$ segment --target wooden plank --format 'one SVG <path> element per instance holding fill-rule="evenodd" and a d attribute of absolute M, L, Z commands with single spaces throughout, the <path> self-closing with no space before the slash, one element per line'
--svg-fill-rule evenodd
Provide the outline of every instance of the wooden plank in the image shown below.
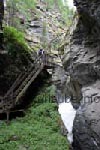
<path fill-rule="evenodd" d="M 16 101 L 17 103 L 20 98 L 21 96 L 22 98 L 22 96 L 26 91 L 30 85 L 35 79 L 39 73 L 40 73 L 43 68 L 43 65 L 34 75 L 31 79 L 23 89 L 19 94 L 16 99 Z"/>
<path fill-rule="evenodd" d="M 8 112 L 6 111 L 11 109 L 12 108 L 13 108 L 23 95 L 31 84 L 42 70 L 45 66 L 49 68 L 52 68 L 53 64 L 54 66 L 53 61 L 53 57 L 48 55 L 49 54 L 45 54 L 43 57 L 43 55 L 39 57 L 36 58 L 33 64 L 30 68 L 31 69 L 27 68 L 27 72 L 25 73 L 21 73 L 13 84 L 7 92 L 4 97 L 0 97 L 1 100 L 0 105 L 0 113 L 4 112 Z"/>

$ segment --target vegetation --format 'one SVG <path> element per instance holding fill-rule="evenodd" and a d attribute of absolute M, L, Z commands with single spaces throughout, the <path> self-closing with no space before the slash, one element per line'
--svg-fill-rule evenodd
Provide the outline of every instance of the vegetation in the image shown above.
<path fill-rule="evenodd" d="M 52 87 L 50 87 L 46 89 L 43 89 L 35 99 L 31 106 L 27 111 L 26 116 L 22 118 L 18 118 L 17 116 L 16 120 L 12 120 L 9 126 L 5 125 L 7 124 L 3 122 L 5 121 L 0 122 L 0 150 L 44 150 L 68 150 L 69 148 L 68 143 L 65 137 L 63 137 L 60 133 L 60 128 L 58 123 L 59 117 L 57 110 L 57 105 L 53 102 L 48 101 L 48 96 L 50 96 L 52 100 L 53 93 Z M 47 101 L 43 102 L 43 95 L 46 93 L 45 97 Z M 38 98 L 41 99 L 41 103 L 39 103 Z M 48 91 L 48 95 L 47 93 Z"/>
<path fill-rule="evenodd" d="M 30 14 L 31 10 L 34 10 L 36 5 L 36 0 L 22 0 L 24 1 L 16 0 L 8 0 L 7 2 L 7 6 L 9 14 L 9 18 L 8 22 L 10 26 L 15 26 L 13 27 L 21 28 L 21 30 L 22 30 L 21 26 L 19 22 L 20 20 L 19 16 L 16 17 L 16 11 L 21 16 L 23 17 L 21 18 L 27 22 L 27 21 L 31 16 L 31 12 Z"/>
<path fill-rule="evenodd" d="M 45 0 L 47 4 L 47 7 L 48 9 L 55 8 L 53 9 L 57 8 L 60 12 L 64 21 L 67 25 L 67 26 L 71 24 L 74 13 L 73 9 L 70 9 L 67 4 L 67 1 L 65 5 L 63 5 L 63 1 L 61 0 Z"/>
<path fill-rule="evenodd" d="M 29 52 L 30 50 L 29 46 L 28 45 L 25 40 L 24 35 L 25 34 L 21 32 L 16 29 L 17 28 L 11 27 L 5 27 L 4 30 L 4 43 L 6 47 L 5 49 L 7 50 L 10 55 L 15 55 L 16 57 L 17 53 L 18 53 L 22 55 L 24 52 L 24 54 Z"/>
<path fill-rule="evenodd" d="M 59 123 L 60 116 L 58 114 L 57 106 L 54 102 L 53 100 L 54 94 L 54 89 L 51 87 L 47 88 L 45 88 L 36 96 L 31 105 L 30 108 L 27 109 L 26 114 L 24 117 L 17 117 L 10 122 L 9 126 L 6 125 L 5 121 L 0 121 L 0 150 L 69 150 L 69 145 L 67 140 L 66 137 L 62 136 L 60 132 L 60 128 Z M 20 32 L 19 29 L 19 19 L 21 18 L 16 19 L 17 14 L 22 14 L 22 17 L 26 20 L 27 20 L 31 17 L 30 12 L 34 10 L 36 5 L 37 0 L 22 0 L 24 1 L 16 0 L 8 0 L 7 2 L 7 6 L 9 9 L 9 14 L 8 27 L 4 27 L 3 31 L 4 41 L 4 48 L 12 58 L 14 60 L 22 60 L 23 62 L 27 62 L 30 58 L 30 54 L 31 50 L 24 38 L 25 37 L 24 33 Z M 62 4 L 61 0 L 57 1 L 49 0 L 45 2 L 47 2 L 47 7 L 50 8 L 57 7 L 61 13 L 63 18 L 65 22 L 67 22 L 68 16 L 68 12 L 66 13 L 68 10 L 70 14 L 71 13 L 73 12 L 69 10 L 67 6 L 65 8 Z M 47 38 L 47 25 L 44 21 L 43 24 L 43 39 L 42 44 L 43 42 L 43 47 L 44 49 L 47 45 L 46 46 Z"/>
<path fill-rule="evenodd" d="M 26 42 L 24 37 L 24 33 L 21 32 L 16 29 L 17 28 L 11 27 L 5 27 L 4 30 L 4 42 L 5 50 L 9 52 L 8 53 L 12 58 L 12 59 L 16 60 L 14 59 L 19 59 L 23 61 L 21 62 L 27 63 L 31 58 L 30 53 L 31 49 L 30 48 Z"/>
<path fill-rule="evenodd" d="M 41 40 L 42 46 L 45 50 L 48 44 L 47 31 L 47 25 L 45 21 L 43 23 L 43 27 Z"/>
<path fill-rule="evenodd" d="M 27 0 L 29 1 L 25 0 L 22 1 L 18 0 L 9 0 L 7 1 L 7 5 L 9 12 L 9 18 L 10 20 L 8 21 L 10 26 L 19 27 L 20 27 L 19 20 L 20 19 L 16 18 L 16 12 L 20 12 L 18 13 L 23 16 L 21 17 L 26 20 L 28 20 L 31 16 L 31 11 L 35 10 L 37 2 L 36 0 Z M 54 9 L 52 8 L 56 9 L 55 8 L 59 9 L 60 12 L 64 21 L 67 25 L 70 25 L 72 18 L 74 14 L 74 13 L 73 9 L 70 9 L 67 4 L 67 1 L 65 5 L 64 6 L 62 0 L 44 0 L 44 1 L 46 4 L 47 9 Z M 38 17 L 38 12 L 37 15 Z"/>

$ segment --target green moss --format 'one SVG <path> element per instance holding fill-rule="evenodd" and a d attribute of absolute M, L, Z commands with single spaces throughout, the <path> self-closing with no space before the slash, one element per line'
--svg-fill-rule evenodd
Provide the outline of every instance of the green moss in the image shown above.
<path fill-rule="evenodd" d="M 16 28 L 12 27 L 5 27 L 4 30 L 4 40 L 5 50 L 7 50 L 9 55 L 12 56 L 13 59 L 17 59 L 18 58 L 25 61 L 26 60 L 29 58 L 30 58 L 30 51 L 31 51 L 28 45 L 25 40 L 24 35 L 24 33 L 18 31 Z"/>
<path fill-rule="evenodd" d="M 6 45 L 7 43 L 7 51 L 8 49 L 9 53 L 13 53 L 13 51 L 19 52 L 17 51 L 24 52 L 28 52 L 30 50 L 27 43 L 26 42 L 24 36 L 25 36 L 24 33 L 18 31 L 16 28 L 12 27 L 5 27 L 4 30 L 4 41 Z"/>
<path fill-rule="evenodd" d="M 37 98 L 37 97 L 33 100 L 35 101 L 27 111 L 26 116 L 22 118 L 17 118 L 16 120 L 12 120 L 9 126 L 8 126 L 3 122 L 1 122 L 0 127 L 0 150 L 19 150 L 23 149 L 34 150 L 69 150 L 69 146 L 67 141 L 65 137 L 63 137 L 60 133 L 60 128 L 58 124 L 59 116 L 57 110 L 57 106 L 56 104 L 52 102 L 48 102 L 48 96 L 46 101 L 42 103 L 38 103 Z M 52 92 L 49 87 L 46 91 L 48 91 L 48 94 L 51 94 L 52 97 Z M 37 96 L 43 95 L 45 89 Z M 33 105 L 36 103 L 37 100 L 37 105 Z"/>
<path fill-rule="evenodd" d="M 37 51 L 41 48 L 41 44 L 39 42 L 36 46 L 35 44 L 33 50 L 36 51 Z"/>

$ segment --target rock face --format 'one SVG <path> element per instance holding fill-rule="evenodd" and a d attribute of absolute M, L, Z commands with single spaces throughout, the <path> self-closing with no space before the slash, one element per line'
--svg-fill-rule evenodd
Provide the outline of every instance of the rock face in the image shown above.
<path fill-rule="evenodd" d="M 79 18 L 77 23 L 76 28 L 73 32 L 73 35 L 71 36 L 70 45 L 65 45 L 63 61 L 64 66 L 65 70 L 70 76 L 70 83 L 66 84 L 68 90 L 66 90 L 66 95 L 70 95 L 71 99 L 72 102 L 74 107 L 77 108 L 77 114 L 74 123 L 74 127 L 73 131 L 74 135 L 74 140 L 73 145 L 75 150 L 99 150 L 100 148 L 100 33 L 100 2 L 96 0 L 74 0 L 74 5 L 76 5 Z"/>
<path fill-rule="evenodd" d="M 47 4 L 43 1 L 41 1 L 37 0 L 37 4 L 35 10 L 31 11 L 30 10 L 31 17 L 28 22 L 28 25 L 26 31 L 26 39 L 28 40 L 29 44 L 30 45 L 32 49 L 37 50 L 42 47 L 45 48 L 47 45 L 48 47 L 52 44 L 50 42 L 54 39 L 60 34 L 65 32 L 66 24 L 62 25 L 63 23 L 63 19 L 59 11 L 59 9 L 53 9 L 55 8 L 47 9 L 48 8 Z"/>
<path fill-rule="evenodd" d="M 52 9 L 46 10 L 47 6 L 45 2 L 43 1 L 37 0 L 35 9 L 30 9 L 26 11 L 30 13 L 30 15 L 27 20 L 23 13 L 21 15 L 21 11 L 17 12 L 15 12 L 15 17 L 19 19 L 19 22 L 20 26 L 18 26 L 19 28 L 22 27 L 25 32 L 25 38 L 27 41 L 29 45 L 32 50 L 31 57 L 32 58 L 30 62 L 30 59 L 27 65 L 27 62 L 26 64 L 24 59 L 21 59 L 24 61 L 22 62 L 19 57 L 16 60 L 9 56 L 9 55 L 6 50 L 5 52 L 7 53 L 1 52 L 0 53 L 0 95 L 4 95 L 16 79 L 19 74 L 23 71 L 26 71 L 26 68 L 32 65 L 32 64 L 34 60 L 37 55 L 36 51 L 40 49 L 40 48 L 44 48 L 46 52 L 47 51 L 51 49 L 51 40 L 55 39 L 56 38 L 58 34 L 66 32 L 65 31 L 65 23 L 63 27 L 62 26 L 63 19 L 59 11 L 59 10 Z M 9 11 L 8 5 L 5 4 L 5 10 L 4 23 L 7 24 L 8 24 L 10 20 Z M 60 59 L 56 59 L 58 55 L 58 50 L 57 52 L 53 51 L 50 52 L 56 56 L 55 59 L 56 63 L 60 64 L 61 62 L 61 60 Z M 17 25 L 17 24 L 13 26 L 17 27 Z M 45 48 L 45 46 L 48 46 L 48 48 Z M 1 19 L 3 18 L 2 16 Z M 59 20 L 60 18 L 60 22 Z M 0 46 L 1 48 L 1 44 Z"/>

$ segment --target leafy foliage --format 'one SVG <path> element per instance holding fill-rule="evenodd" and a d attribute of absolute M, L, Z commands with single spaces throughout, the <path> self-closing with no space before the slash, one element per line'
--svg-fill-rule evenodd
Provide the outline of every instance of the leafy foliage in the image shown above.
<path fill-rule="evenodd" d="M 12 27 L 5 27 L 4 30 L 4 40 L 5 50 L 7 50 L 10 56 L 12 56 L 15 60 L 15 58 L 19 58 L 25 60 L 27 60 L 30 56 L 30 49 L 24 38 L 24 34 L 23 33 L 18 31 L 16 28 Z"/>
<path fill-rule="evenodd" d="M 16 0 L 7 0 L 7 5 L 8 19 L 7 21 L 9 26 L 11 26 L 15 27 L 21 31 L 24 31 L 27 26 L 27 22 L 28 23 L 27 21 L 31 18 L 31 9 L 32 11 L 35 10 L 36 2 L 36 0 L 22 0 L 24 1 Z"/>
<path fill-rule="evenodd" d="M 69 150 L 68 142 L 67 142 L 66 138 L 61 135 L 60 133 L 60 129 L 58 123 L 59 116 L 57 112 L 57 105 L 54 103 L 49 103 L 47 97 L 47 102 L 39 104 L 38 102 L 37 105 L 34 106 L 34 102 L 28 110 L 26 116 L 22 118 L 16 118 L 16 120 L 12 120 L 9 126 L 8 126 L 3 122 L 0 123 L 0 149 L 3 150 L 19 150 L 23 149 L 34 150 L 66 150 L 64 149 Z M 43 90 L 39 95 L 43 94 L 45 91 Z M 50 88 L 46 90 L 51 92 Z M 37 98 L 36 96 L 35 100 Z"/>
<path fill-rule="evenodd" d="M 36 0 L 22 0 L 24 1 L 16 0 L 8 0 L 7 2 L 7 6 L 11 9 L 13 9 L 9 11 L 13 11 L 14 14 L 14 11 L 18 10 L 20 13 L 21 14 L 22 14 L 27 18 L 28 17 L 30 13 L 27 11 L 30 9 L 35 9 L 36 4 Z"/>
<path fill-rule="evenodd" d="M 67 4 L 67 3 L 66 1 L 66 5 L 64 5 L 62 0 L 45 0 L 46 4 L 47 4 L 47 8 L 50 9 L 54 8 L 55 10 L 55 8 L 59 10 L 65 23 L 68 25 L 70 25 L 73 17 L 74 13 L 73 9 L 70 9 Z"/>

